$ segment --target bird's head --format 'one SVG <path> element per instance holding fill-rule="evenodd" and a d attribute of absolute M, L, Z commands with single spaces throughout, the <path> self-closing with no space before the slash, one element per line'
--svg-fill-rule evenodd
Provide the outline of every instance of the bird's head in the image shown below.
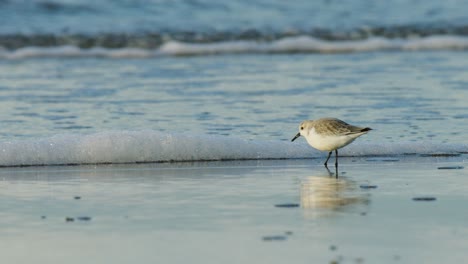
<path fill-rule="evenodd" d="M 303 121 L 299 126 L 299 131 L 291 141 L 293 141 L 295 140 L 302 135 L 303 136 L 307 135 L 308 131 L 308 126 L 310 122 L 309 120 L 307 121 Z"/>

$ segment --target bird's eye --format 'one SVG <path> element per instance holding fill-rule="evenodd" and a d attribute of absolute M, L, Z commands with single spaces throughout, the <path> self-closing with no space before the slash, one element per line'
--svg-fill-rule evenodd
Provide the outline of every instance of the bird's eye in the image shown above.
<path fill-rule="evenodd" d="M 305 128 L 303 127 L 299 128 L 302 130 Z"/>

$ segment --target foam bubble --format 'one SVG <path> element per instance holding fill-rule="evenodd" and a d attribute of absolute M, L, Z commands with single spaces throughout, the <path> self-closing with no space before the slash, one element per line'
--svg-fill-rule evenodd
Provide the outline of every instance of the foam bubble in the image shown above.
<path fill-rule="evenodd" d="M 306 157 L 312 155 L 311 150 L 303 146 L 298 146 L 284 142 L 260 142 L 229 137 L 181 134 L 170 134 L 153 131 L 112 131 L 86 135 L 59 135 L 47 138 L 9 141 L 0 142 L 0 149 L 2 153 L 0 160 L 0 166 L 50 165 L 69 164 L 131 163 L 144 162 L 190 161 L 248 159 L 266 159 L 292 157 Z"/>
<path fill-rule="evenodd" d="M 280 159 L 311 158 L 322 158 L 326 155 L 313 149 L 303 142 L 249 140 L 231 137 L 207 135 L 183 134 L 172 134 L 153 131 L 108 131 L 88 135 L 66 134 L 58 135 L 46 138 L 4 141 L 0 142 L 0 166 L 62 165 L 73 164 L 93 164 L 155 162 L 184 161 Z M 420 154 L 456 153 L 467 152 L 468 146 L 458 144 L 428 144 L 427 142 L 413 143 L 404 142 L 399 144 L 389 143 L 376 144 L 356 142 L 340 151 L 340 156 L 371 156 L 402 155 L 411 153 Z"/>

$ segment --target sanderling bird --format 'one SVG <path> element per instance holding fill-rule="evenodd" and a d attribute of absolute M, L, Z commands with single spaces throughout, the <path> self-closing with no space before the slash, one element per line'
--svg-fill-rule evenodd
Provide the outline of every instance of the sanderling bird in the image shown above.
<path fill-rule="evenodd" d="M 322 118 L 315 120 L 307 120 L 302 122 L 299 127 L 299 133 L 290 141 L 293 141 L 302 135 L 305 137 L 310 146 L 321 151 L 330 151 L 324 164 L 328 169 L 327 163 L 333 151 L 335 151 L 335 167 L 338 168 L 338 149 L 342 148 L 354 141 L 358 137 L 373 129 L 366 127 L 364 128 L 351 125 L 341 120 L 334 118 Z"/>

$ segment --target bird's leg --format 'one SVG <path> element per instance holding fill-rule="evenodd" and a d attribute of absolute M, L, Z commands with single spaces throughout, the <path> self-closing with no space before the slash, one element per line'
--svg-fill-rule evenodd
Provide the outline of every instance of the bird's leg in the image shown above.
<path fill-rule="evenodd" d="M 338 167 L 338 152 L 339 151 L 335 150 L 335 164 L 336 170 Z"/>
<path fill-rule="evenodd" d="M 332 151 L 330 151 L 328 156 L 324 164 L 326 168 L 327 167 L 328 169 L 327 163 L 332 153 Z"/>

